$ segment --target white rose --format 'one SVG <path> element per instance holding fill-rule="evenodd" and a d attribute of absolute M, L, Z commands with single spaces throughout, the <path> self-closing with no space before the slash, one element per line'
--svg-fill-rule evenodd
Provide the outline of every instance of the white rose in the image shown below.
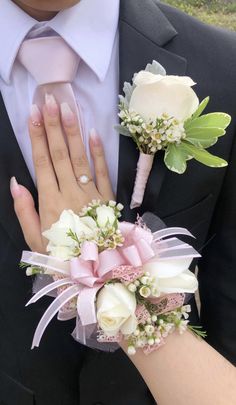
<path fill-rule="evenodd" d="M 96 222 L 90 217 L 89 216 L 81 217 L 76 216 L 76 224 L 75 231 L 78 236 L 81 235 L 85 235 L 89 237 L 94 235 L 98 229 L 97 226 Z"/>
<path fill-rule="evenodd" d="M 58 221 L 52 225 L 50 229 L 43 232 L 43 236 L 49 240 L 53 245 L 58 246 L 65 246 L 70 247 L 75 245 L 75 243 L 67 234 L 70 229 L 74 232 L 75 232 L 75 214 L 71 211 L 65 211 L 67 210 L 63 211 L 60 217 L 59 221 Z"/>
<path fill-rule="evenodd" d="M 141 115 L 146 121 L 153 120 L 161 117 L 163 113 L 165 113 L 183 122 L 195 112 L 199 105 L 199 99 L 191 87 L 195 84 L 190 77 L 156 75 L 145 71 L 141 71 L 135 77 L 134 82 L 137 87 L 133 91 L 130 102 L 130 110 L 134 111 Z"/>
<path fill-rule="evenodd" d="M 126 335 L 133 333 L 137 327 L 137 320 L 135 314 L 136 306 L 136 302 L 135 295 L 128 291 L 126 287 L 120 283 L 118 283 L 105 285 L 98 294 L 96 305 L 97 307 L 97 317 L 98 323 L 101 329 L 109 336 L 114 336 L 120 331 Z"/>
<path fill-rule="evenodd" d="M 50 252 L 50 255 L 59 259 L 66 260 L 68 260 L 74 257 L 74 245 L 70 246 L 72 247 L 64 246 L 54 246 L 53 244 L 49 243 L 47 247 L 47 251 Z"/>
<path fill-rule="evenodd" d="M 79 239 L 81 236 L 92 237 L 96 231 L 97 227 L 96 223 L 93 219 L 89 217 L 85 217 L 81 218 L 77 215 L 71 210 L 64 210 L 61 215 L 59 221 L 53 224 L 50 229 L 43 232 L 43 236 L 49 240 L 47 251 L 56 256 L 62 258 L 66 258 L 67 254 L 71 256 L 76 243 L 68 234 L 70 230 L 78 236 Z"/>
<path fill-rule="evenodd" d="M 155 287 L 159 293 L 194 293 L 198 288 L 198 282 L 196 277 L 188 268 L 192 260 L 193 259 L 185 258 L 184 259 L 172 260 L 167 260 L 163 261 L 146 263 L 143 267 L 143 270 L 150 273 L 150 276 L 154 278 L 155 282 Z"/>
<path fill-rule="evenodd" d="M 97 217 L 97 221 L 98 225 L 102 228 L 106 226 L 107 224 L 108 223 L 112 225 L 113 225 L 114 221 L 115 223 L 116 217 L 114 213 L 114 209 L 113 208 L 108 206 L 102 205 L 96 209 Z"/>

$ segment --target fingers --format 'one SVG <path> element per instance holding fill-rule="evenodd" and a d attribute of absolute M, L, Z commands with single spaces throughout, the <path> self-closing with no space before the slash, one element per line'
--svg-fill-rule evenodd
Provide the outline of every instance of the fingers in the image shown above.
<path fill-rule="evenodd" d="M 14 176 L 11 180 L 10 185 L 11 193 L 14 200 L 14 207 L 16 214 L 21 226 L 24 236 L 26 242 L 32 251 L 44 252 L 44 249 L 42 241 L 40 224 L 39 217 L 35 209 L 34 202 L 32 197 L 29 191 L 24 187 L 18 184 Z"/>
<path fill-rule="evenodd" d="M 31 116 L 29 122 L 29 131 L 31 140 L 33 161 L 34 163 L 37 181 L 38 189 L 43 193 L 48 190 L 58 191 L 58 187 L 57 182 L 51 160 L 48 147 L 46 134 L 41 113 L 36 105 L 31 106 Z"/>
<path fill-rule="evenodd" d="M 92 179 L 92 176 L 81 134 L 80 126 L 77 118 L 71 109 L 68 103 L 61 103 L 61 116 L 64 130 L 67 137 L 68 143 L 69 153 L 72 166 L 78 185 L 83 189 L 87 191 L 92 193 L 95 189 L 95 185 L 93 181 L 83 185 L 80 181 L 81 176 L 87 176 L 87 178 Z"/>
<path fill-rule="evenodd" d="M 114 199 L 114 197 L 109 176 L 108 169 L 105 158 L 104 150 L 99 136 L 95 130 L 91 130 L 90 139 L 90 147 L 92 158 L 93 158 L 95 171 L 97 188 L 102 197 L 107 200 Z"/>
<path fill-rule="evenodd" d="M 46 103 L 43 109 L 43 113 L 45 128 L 47 136 L 50 153 L 51 158 L 56 175 L 59 185 L 59 189 L 66 189 L 70 187 L 73 183 L 75 184 L 76 182 L 69 155 L 68 149 L 64 138 L 61 124 L 59 108 L 53 95 L 47 93 L 45 99 Z"/>

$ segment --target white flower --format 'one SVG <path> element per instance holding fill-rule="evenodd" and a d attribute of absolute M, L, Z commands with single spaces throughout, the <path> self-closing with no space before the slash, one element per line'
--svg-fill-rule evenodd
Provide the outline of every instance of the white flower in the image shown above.
<path fill-rule="evenodd" d="M 173 117 L 183 122 L 195 112 L 199 105 L 199 101 L 197 96 L 191 87 L 195 84 L 190 77 L 156 75 L 145 71 L 141 71 L 136 76 L 134 80 L 136 87 L 132 94 L 129 107 L 130 111 L 134 111 L 147 121 L 151 120 L 155 120 L 162 117 L 163 114 L 167 114 L 169 117 Z"/>
<path fill-rule="evenodd" d="M 28 267 L 26 270 L 26 275 L 28 276 L 32 276 L 33 274 L 33 272 L 32 267 Z"/>
<path fill-rule="evenodd" d="M 107 224 L 108 223 L 111 225 L 113 225 L 116 219 L 115 213 L 113 208 L 105 205 L 102 205 L 96 209 L 97 217 L 97 222 L 99 226 L 99 227 L 104 228 Z"/>
<path fill-rule="evenodd" d="M 182 334 L 187 330 L 187 328 L 189 321 L 185 320 L 182 320 L 178 326 L 179 333 Z"/>
<path fill-rule="evenodd" d="M 143 286 L 139 289 L 139 293 L 142 297 L 147 298 L 151 295 L 151 289 L 149 287 Z"/>
<path fill-rule="evenodd" d="M 198 282 L 196 277 L 188 268 L 192 260 L 191 258 L 184 258 L 182 259 L 178 259 L 152 262 L 144 264 L 143 269 L 148 271 L 154 279 L 154 284 L 160 293 L 193 293 L 197 290 L 198 286 Z"/>
<path fill-rule="evenodd" d="M 133 293 L 136 292 L 137 288 L 135 284 L 133 283 L 132 283 L 128 285 L 128 290 Z"/>
<path fill-rule="evenodd" d="M 130 355 L 131 356 L 136 354 L 136 350 L 134 346 L 128 346 L 128 355 Z"/>
<path fill-rule="evenodd" d="M 155 330 L 153 325 L 146 325 L 145 327 L 145 331 L 149 337 L 150 336 L 154 333 L 154 329 Z"/>
<path fill-rule="evenodd" d="M 71 210 L 64 210 L 61 215 L 59 221 L 53 224 L 50 229 L 43 232 L 43 236 L 49 240 L 49 245 L 48 243 L 47 249 L 52 255 L 66 260 L 67 259 L 72 257 L 74 248 L 77 244 L 69 235 L 68 237 L 68 232 L 71 231 L 77 235 L 78 239 L 82 237 L 92 237 L 95 233 L 97 229 L 96 222 L 90 217 L 83 217 L 81 218 L 77 215 Z"/>
<path fill-rule="evenodd" d="M 72 244 L 70 247 L 66 246 L 56 246 L 50 242 L 49 243 L 47 246 L 47 252 L 50 252 L 50 255 L 59 259 L 64 260 L 68 260 L 74 257 L 74 252 L 75 244 Z"/>
<path fill-rule="evenodd" d="M 101 290 L 98 295 L 96 304 L 97 308 L 97 318 L 100 328 L 104 331 L 106 335 L 111 336 L 115 336 L 120 331 L 126 335 L 132 334 L 136 330 L 137 326 L 137 320 L 135 315 L 136 305 L 136 300 L 134 294 L 128 291 L 126 287 L 120 283 L 113 284 L 108 284 L 104 286 Z"/>

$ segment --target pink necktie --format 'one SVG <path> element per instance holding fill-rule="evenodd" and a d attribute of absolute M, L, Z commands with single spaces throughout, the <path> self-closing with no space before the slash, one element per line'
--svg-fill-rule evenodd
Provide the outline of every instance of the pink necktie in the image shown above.
<path fill-rule="evenodd" d="M 79 116 L 79 112 L 74 93 L 71 84 L 75 77 L 80 59 L 77 54 L 73 51 L 61 37 L 43 37 L 41 38 L 25 40 L 22 44 L 18 53 L 18 59 L 21 63 L 32 76 L 38 84 L 33 99 L 33 103 L 37 104 L 40 108 L 45 102 L 45 95 L 46 93 L 54 95 L 58 103 L 67 102 L 75 113 Z"/>

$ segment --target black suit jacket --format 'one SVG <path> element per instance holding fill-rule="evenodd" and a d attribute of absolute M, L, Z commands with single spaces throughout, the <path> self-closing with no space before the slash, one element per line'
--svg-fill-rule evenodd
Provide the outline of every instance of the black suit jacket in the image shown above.
<path fill-rule="evenodd" d="M 14 214 L 9 189 L 10 176 L 16 175 L 19 182 L 29 188 L 36 198 L 36 191 L 16 141 L 2 100 L 0 100 L 0 291 L 0 405 L 144 405 L 153 404 L 153 400 L 141 378 L 124 354 L 120 350 L 113 354 L 106 354 L 86 349 L 74 342 L 70 335 L 74 323 L 54 321 L 47 330 L 39 349 L 30 352 L 31 341 L 35 327 L 51 298 L 47 298 L 25 310 L 24 305 L 31 295 L 32 283 L 18 267 L 21 251 L 26 248 L 19 225 Z M 124 219 L 133 221 L 138 214 L 150 211 L 161 217 L 168 226 L 185 226 L 196 236 L 195 247 L 201 250 L 203 257 L 199 262 L 200 293 L 202 302 L 201 322 L 208 333 L 208 341 L 232 362 L 236 362 L 236 248 L 236 169 L 235 120 L 233 120 L 226 136 L 210 149 L 217 154 L 229 161 L 229 167 L 224 169 L 208 168 L 194 161 L 190 161 L 185 175 L 178 175 L 167 170 L 164 165 L 162 153 L 158 153 L 148 184 L 143 204 L 139 210 L 130 211 L 129 206 L 135 176 L 138 153 L 134 143 L 128 138 L 120 136 L 118 192 L 117 199 L 125 205 Z M 125 80 L 130 81 L 134 73 L 142 69 L 155 58 L 166 68 L 168 74 L 189 75 L 198 83 L 196 90 L 200 99 L 211 95 L 208 111 L 224 111 L 234 116 L 236 104 L 236 34 L 208 26 L 178 11 L 155 0 L 121 0 L 120 17 L 120 77 L 121 89 Z M 193 318 L 198 321 L 196 308 L 193 302 Z"/>

